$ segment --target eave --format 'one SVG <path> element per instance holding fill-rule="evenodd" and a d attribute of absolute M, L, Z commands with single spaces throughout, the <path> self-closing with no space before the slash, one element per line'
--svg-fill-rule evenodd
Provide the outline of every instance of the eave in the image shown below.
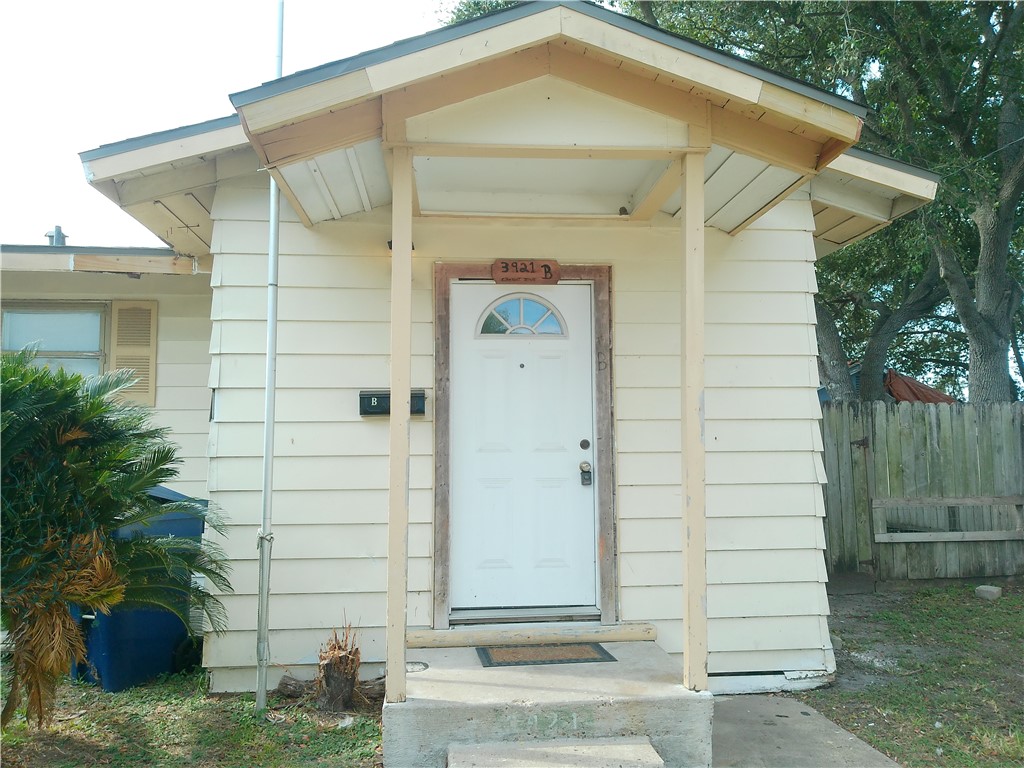
<path fill-rule="evenodd" d="M 705 224 L 734 235 L 805 185 L 814 198 L 819 250 L 823 253 L 864 236 L 933 197 L 935 183 L 901 165 L 846 151 L 859 136 L 863 108 L 830 94 L 587 3 L 531 3 L 281 79 L 231 97 L 240 115 L 106 146 L 82 155 L 90 182 L 180 253 L 208 255 L 212 235 L 211 203 L 217 184 L 264 169 L 270 172 L 305 226 L 365 213 L 391 205 L 391 155 L 401 147 L 413 157 L 413 217 L 546 219 L 654 226 L 669 225 L 680 210 L 680 167 L 687 153 L 704 154 Z M 601 131 L 581 116 L 588 112 L 629 129 Z"/>
<path fill-rule="evenodd" d="M 831 162 L 827 168 L 809 183 L 815 226 L 814 236 L 817 255 L 821 257 L 838 249 L 863 239 L 901 217 L 932 201 L 937 191 L 939 179 L 937 175 L 904 163 L 860 150 L 852 149 Z"/>
<path fill-rule="evenodd" d="M 197 257 L 209 255 L 213 225 L 210 213 L 217 183 L 257 171 L 260 166 L 235 115 L 103 146 L 80 154 L 88 182 L 149 229 L 179 254 Z"/>
<path fill-rule="evenodd" d="M 172 249 L 158 248 L 124 248 L 69 246 L 43 246 L 4 244 L 0 246 L 0 268 L 6 272 L 60 272 L 111 273 L 137 275 L 146 274 L 189 275 L 210 271 L 209 259 L 198 259 L 175 253 Z"/>
<path fill-rule="evenodd" d="M 416 208 L 425 215 L 595 217 L 614 219 L 626 208 L 630 221 L 651 221 L 658 212 L 675 213 L 668 202 L 679 187 L 670 181 L 672 164 L 688 151 L 725 151 L 743 161 L 744 183 L 742 201 L 708 212 L 708 224 L 735 234 L 798 188 L 859 138 L 864 109 L 841 98 L 588 3 L 529 3 L 467 23 L 448 27 L 351 58 L 293 75 L 231 96 L 253 147 L 307 225 L 364 211 L 377 205 L 364 191 L 383 182 L 364 166 L 384 169 L 391 148 L 407 146 L 417 161 L 416 200 L 439 199 L 425 188 L 424 158 L 459 158 L 469 177 L 494 179 L 497 190 L 505 186 L 502 159 L 569 161 L 576 158 L 646 161 L 659 154 L 664 164 L 636 164 L 628 176 L 652 180 L 646 189 L 605 186 L 605 208 L 553 195 L 545 212 L 502 196 L 500 209 L 460 208 L 458 200 L 480 200 L 476 190 L 466 188 L 441 205 Z M 545 78 L 556 79 L 686 124 L 689 139 L 627 146 L 583 141 L 517 142 L 481 135 L 475 141 L 442 134 L 411 136 L 408 127 L 422 117 Z M 550 178 L 571 166 L 564 162 L 539 176 Z M 731 158 L 725 175 L 734 175 Z M 354 151 L 364 162 L 352 162 Z M 359 198 L 360 206 L 344 205 Z"/>

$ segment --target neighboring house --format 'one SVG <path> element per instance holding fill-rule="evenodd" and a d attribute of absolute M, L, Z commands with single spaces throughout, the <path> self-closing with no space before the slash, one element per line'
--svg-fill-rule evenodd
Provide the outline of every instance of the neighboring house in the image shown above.
<path fill-rule="evenodd" d="M 270 681 L 285 670 L 310 675 L 330 628 L 352 622 L 369 672 L 390 658 L 389 699 L 404 699 L 405 644 L 444 643 L 470 622 L 500 643 L 506 621 L 528 622 L 538 632 L 601 628 L 648 637 L 683 660 L 687 686 L 715 691 L 795 688 L 821 684 L 836 668 L 828 633 L 814 308 L 816 257 L 868 235 L 934 197 L 936 176 L 850 148 L 861 134 L 862 106 L 595 6 L 573 3 L 529 3 L 236 93 L 231 117 L 104 146 L 81 155 L 92 184 L 184 256 L 211 263 L 212 307 L 190 294 L 183 312 L 171 278 L 55 274 L 45 292 L 80 299 L 68 281 L 88 277 L 90 294 L 115 299 L 151 280 L 161 322 L 179 315 L 190 340 L 209 338 L 212 415 L 209 432 L 209 496 L 231 521 L 224 547 L 235 563 L 227 633 L 204 646 L 213 692 L 253 689 L 265 367 L 269 175 L 282 189 Z M 378 407 L 360 393 L 391 388 L 391 417 L 360 412 Z M 408 416 L 409 389 L 425 390 L 425 413 Z M 191 377 L 184 400 L 205 410 L 206 396 Z M 160 402 L 162 339 L 158 339 L 157 406 Z M 196 354 L 186 364 L 197 375 L 207 362 Z"/>
<path fill-rule="evenodd" d="M 180 472 L 168 487 L 193 497 L 206 498 L 210 396 L 208 387 L 211 296 L 207 261 L 177 254 L 170 249 L 85 247 L 64 244 L 0 246 L 0 303 L 3 352 L 35 345 L 38 359 L 87 375 L 125 368 L 135 370 L 138 380 L 126 393 L 133 400 L 154 407 L 154 424 L 168 428 L 170 438 L 179 445 Z"/>

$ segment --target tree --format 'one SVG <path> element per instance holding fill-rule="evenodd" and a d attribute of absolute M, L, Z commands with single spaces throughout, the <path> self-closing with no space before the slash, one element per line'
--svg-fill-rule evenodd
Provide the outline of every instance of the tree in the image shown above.
<path fill-rule="evenodd" d="M 115 396 L 133 382 L 130 370 L 84 379 L 80 375 L 36 367 L 29 352 L 2 356 L 0 443 L 0 479 L 2 483 L 0 561 L 3 577 L 0 611 L 10 650 L 11 690 L 0 725 L 6 725 L 25 694 L 28 719 L 41 726 L 49 719 L 56 684 L 85 653 L 84 641 L 71 612 L 71 604 L 107 614 L 114 605 L 158 605 L 174 612 L 188 625 L 190 607 L 201 608 L 217 632 L 225 627 L 224 609 L 217 597 L 193 585 L 192 573 L 202 574 L 221 591 L 230 591 L 227 560 L 214 544 L 176 537 L 118 536 L 118 529 L 146 524 L 165 512 L 184 512 L 203 519 L 218 531 L 221 523 L 195 501 L 180 502 L 159 506 L 146 491 L 173 478 L 177 474 L 174 448 L 166 439 L 164 430 L 149 426 L 147 409 L 117 400 Z"/>

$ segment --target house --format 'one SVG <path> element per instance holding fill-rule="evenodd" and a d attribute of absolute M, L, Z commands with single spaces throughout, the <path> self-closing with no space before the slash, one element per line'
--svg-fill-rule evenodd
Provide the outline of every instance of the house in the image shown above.
<path fill-rule="evenodd" d="M 0 307 L 3 351 L 12 351 L 35 343 L 39 357 L 86 375 L 123 368 L 136 370 L 137 381 L 125 394 L 132 400 L 153 407 L 153 423 L 166 428 L 179 449 L 179 474 L 167 487 L 191 497 L 206 498 L 210 395 L 208 386 L 211 291 L 208 259 L 181 255 L 168 248 L 117 248 L 68 245 L 58 225 L 49 245 L 0 244 Z"/>
<path fill-rule="evenodd" d="M 933 198 L 936 176 L 856 149 L 865 110 L 843 99 L 588 3 L 528 3 L 233 94 L 234 116 L 99 147 L 82 155 L 89 182 L 186 258 L 211 267 L 208 496 L 231 520 L 225 548 L 235 562 L 228 633 L 204 646 L 213 691 L 252 690 L 256 660 L 257 532 L 260 527 L 268 266 L 268 187 L 271 176 L 281 191 L 270 633 L 272 682 L 285 669 L 309 675 L 330 627 L 355 625 L 367 674 L 387 663 L 388 715 L 416 699 L 405 665 L 408 649 L 576 638 L 621 642 L 647 640 L 674 657 L 686 689 L 717 692 L 790 689 L 819 686 L 835 671 L 827 623 L 813 298 L 815 258 L 870 234 Z M 411 414 L 411 390 L 423 390 L 424 412 Z M 695 752 L 675 764 L 705 761 Z"/>

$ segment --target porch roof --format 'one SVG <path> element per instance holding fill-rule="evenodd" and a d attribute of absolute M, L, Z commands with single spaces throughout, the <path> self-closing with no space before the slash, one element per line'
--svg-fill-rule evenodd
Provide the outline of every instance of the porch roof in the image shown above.
<path fill-rule="evenodd" d="M 238 108 L 378 64 L 390 61 L 517 20 L 562 6 L 683 52 L 824 102 L 862 118 L 867 115 L 867 107 L 805 82 L 747 60 L 652 26 L 631 17 L 620 14 L 586 0 L 553 0 L 537 2 L 522 2 L 511 8 L 492 12 L 476 18 L 453 24 L 376 49 L 295 73 L 231 95 L 232 104 Z"/>
<path fill-rule="evenodd" d="M 588 3 L 528 3 L 276 80 L 230 97 L 240 114 L 104 146 L 81 155 L 90 182 L 179 252 L 201 256 L 210 253 L 212 198 L 218 181 L 268 168 L 306 226 L 391 205 L 391 149 L 408 146 L 414 158 L 414 216 L 569 218 L 671 226 L 680 209 L 679 160 L 687 152 L 705 153 L 705 224 L 734 234 L 801 187 L 808 188 L 815 202 L 815 235 L 821 255 L 867 235 L 934 197 L 935 180 L 914 168 L 846 150 L 858 139 L 864 107 L 790 78 Z"/>

